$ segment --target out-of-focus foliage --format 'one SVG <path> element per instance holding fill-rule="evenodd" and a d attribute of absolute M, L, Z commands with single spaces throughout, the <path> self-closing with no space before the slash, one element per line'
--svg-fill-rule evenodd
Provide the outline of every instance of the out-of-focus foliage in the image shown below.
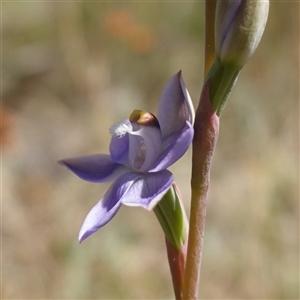
<path fill-rule="evenodd" d="M 77 235 L 84 218 L 89 210 L 105 192 L 108 186 L 83 182 L 55 163 L 66 157 L 108 152 L 109 128 L 114 122 L 126 119 L 134 108 L 141 108 L 155 112 L 160 93 L 169 78 L 180 69 L 196 106 L 199 97 L 203 76 L 203 2 L 85 2 L 11 2 L 2 3 L 2 218 L 2 299 L 160 299 L 173 297 L 162 232 L 154 215 L 141 209 L 122 208 L 114 220 L 79 246 Z M 206 229 L 200 291 L 202 299 L 262 299 L 295 299 L 299 297 L 299 171 L 298 152 L 299 4 L 295 2 L 272 2 L 266 30 L 257 51 L 244 68 L 234 91 L 222 115 L 220 135 L 213 165 Z M 172 168 L 188 209 L 190 196 L 189 187 L 191 152 Z"/>

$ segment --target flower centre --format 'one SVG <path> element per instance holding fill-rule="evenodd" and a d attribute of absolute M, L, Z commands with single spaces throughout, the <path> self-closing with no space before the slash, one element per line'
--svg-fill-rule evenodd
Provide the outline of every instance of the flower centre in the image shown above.
<path fill-rule="evenodd" d="M 161 136 L 160 127 L 158 121 L 154 115 L 146 111 L 134 110 L 131 114 L 128 119 L 121 123 L 114 124 L 110 129 L 110 134 L 114 137 L 124 138 L 124 145 L 128 142 L 128 155 L 129 163 L 133 170 L 141 172 L 146 172 L 151 166 L 160 153 L 161 147 Z"/>
<path fill-rule="evenodd" d="M 149 151 L 151 151 L 151 144 L 149 144 L 149 137 L 151 140 L 152 131 L 159 129 L 159 124 L 155 116 L 149 112 L 145 111 L 138 110 L 134 110 L 130 115 L 129 120 L 132 124 L 133 130 L 134 133 L 139 134 L 130 141 L 135 144 L 136 151 L 134 157 L 132 157 L 132 163 L 133 167 L 137 170 L 143 170 L 145 165 L 145 161 L 148 165 L 147 159 L 149 155 Z M 133 139 L 135 139 L 134 143 Z"/>

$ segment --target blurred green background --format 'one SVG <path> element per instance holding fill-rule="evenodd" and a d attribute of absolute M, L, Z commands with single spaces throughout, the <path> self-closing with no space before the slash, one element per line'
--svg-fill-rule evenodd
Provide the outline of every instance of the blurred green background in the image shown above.
<path fill-rule="evenodd" d="M 203 79 L 204 17 L 204 3 L 199 1 L 165 2 L 20 2 L 2 2 L 2 175 L 2 299 L 172 299 L 173 295 L 163 236 L 154 214 L 141 209 L 123 207 L 111 222 L 81 245 L 77 241 L 78 231 L 88 211 L 104 194 L 110 184 L 94 184 L 82 181 L 56 163 L 58 159 L 96 153 L 107 153 L 110 138 L 108 129 L 113 123 L 126 119 L 134 108 L 141 108 L 155 113 L 160 94 L 168 79 L 181 68 L 195 106 L 197 104 Z M 266 30 L 257 51 L 244 68 L 221 119 L 221 129 L 212 169 L 200 288 L 201 299 L 299 299 L 299 77 L 299 2 L 272 1 Z M 189 210 L 191 157 L 190 151 L 171 168 L 183 195 L 187 210 Z"/>

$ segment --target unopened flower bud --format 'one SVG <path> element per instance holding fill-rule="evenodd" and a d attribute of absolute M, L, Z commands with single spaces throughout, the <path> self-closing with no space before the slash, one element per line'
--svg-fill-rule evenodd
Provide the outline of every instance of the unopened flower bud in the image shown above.
<path fill-rule="evenodd" d="M 233 64 L 240 68 L 244 65 L 254 52 L 258 45 L 264 31 L 268 15 L 269 5 L 269 0 L 218 0 L 216 6 L 215 29 L 215 35 L 216 55 L 221 61 Z"/>
<path fill-rule="evenodd" d="M 267 21 L 269 6 L 269 0 L 217 0 L 215 16 L 215 60 L 210 69 L 206 77 L 205 84 L 210 79 L 210 98 L 212 105 L 219 117 L 223 110 L 227 100 L 242 68 L 247 61 L 257 48 L 263 33 Z"/>

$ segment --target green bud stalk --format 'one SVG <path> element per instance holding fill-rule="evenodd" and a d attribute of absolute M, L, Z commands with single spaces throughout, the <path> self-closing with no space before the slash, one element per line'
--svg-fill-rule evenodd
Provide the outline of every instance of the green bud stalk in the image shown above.
<path fill-rule="evenodd" d="M 215 110 L 217 115 L 220 116 L 224 108 L 228 98 L 237 80 L 241 68 L 236 68 L 236 66 L 229 63 L 224 63 L 217 57 L 214 62 L 207 75 L 207 80 L 210 79 L 210 97 L 212 105 Z"/>

